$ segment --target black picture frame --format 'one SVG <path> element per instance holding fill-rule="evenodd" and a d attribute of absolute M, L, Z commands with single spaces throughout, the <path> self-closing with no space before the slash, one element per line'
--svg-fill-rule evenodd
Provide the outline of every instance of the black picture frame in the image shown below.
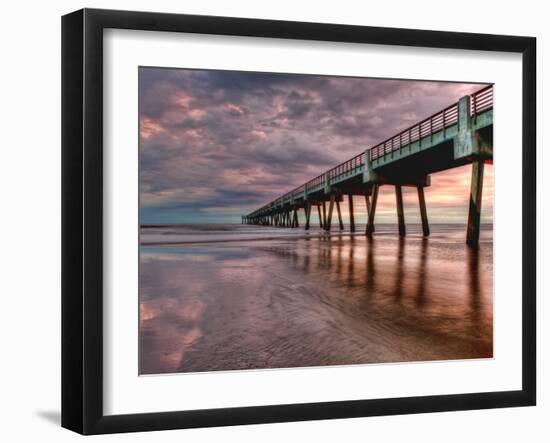
<path fill-rule="evenodd" d="M 536 401 L 536 65 L 536 38 L 525 37 L 417 30 L 207 16 L 83 9 L 64 16 L 62 20 L 62 426 L 83 434 L 94 434 L 293 421 L 524 406 L 535 405 Z M 522 120 L 523 201 L 522 214 L 522 390 L 511 391 L 311 403 L 118 415 L 104 415 L 103 408 L 102 278 L 103 260 L 103 147 L 103 30 L 108 28 L 307 40 L 508 52 L 522 54 L 523 75 Z"/>

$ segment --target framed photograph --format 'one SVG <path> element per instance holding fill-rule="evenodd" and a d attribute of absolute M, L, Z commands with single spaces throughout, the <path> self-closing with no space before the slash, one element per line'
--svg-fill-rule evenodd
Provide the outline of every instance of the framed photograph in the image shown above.
<path fill-rule="evenodd" d="M 62 201 L 62 426 L 83 434 L 93 434 L 536 405 L 536 319 L 535 38 L 219 17 L 83 9 L 62 17 Z"/>

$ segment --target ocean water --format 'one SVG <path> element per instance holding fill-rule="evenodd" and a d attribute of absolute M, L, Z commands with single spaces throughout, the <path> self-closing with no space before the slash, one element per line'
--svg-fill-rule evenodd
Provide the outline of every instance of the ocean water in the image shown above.
<path fill-rule="evenodd" d="M 375 235 L 369 240 L 361 231 L 354 234 L 334 230 L 328 235 L 316 227 L 311 230 L 240 225 L 183 225 L 141 228 L 139 297 L 140 309 L 140 373 L 145 374 L 301 367 L 481 358 L 491 358 L 493 354 L 493 255 L 492 225 L 483 226 L 479 249 L 470 249 L 465 244 L 465 225 L 432 225 L 430 238 L 422 238 L 419 225 L 407 225 L 407 237 L 399 239 L 395 225 L 377 225 Z"/>

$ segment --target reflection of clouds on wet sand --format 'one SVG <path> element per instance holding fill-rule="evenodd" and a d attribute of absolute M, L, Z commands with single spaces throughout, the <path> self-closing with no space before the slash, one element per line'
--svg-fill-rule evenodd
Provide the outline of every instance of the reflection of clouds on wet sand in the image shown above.
<path fill-rule="evenodd" d="M 168 297 L 161 297 L 154 300 L 145 301 L 140 304 L 140 323 L 142 354 L 148 356 L 147 360 L 142 359 L 142 372 L 156 372 L 160 370 L 164 372 L 172 372 L 177 370 L 183 355 L 202 335 L 200 327 L 200 318 L 205 305 L 200 300 L 192 299 L 183 301 Z"/>
<path fill-rule="evenodd" d="M 363 236 L 335 235 L 330 237 L 231 244 L 220 246 L 143 248 L 140 275 L 140 349 L 142 373 L 182 372 L 256 368 L 268 368 L 492 357 L 492 241 L 485 240 L 478 251 L 472 251 L 463 244 L 463 231 L 436 233 L 428 240 L 412 234 L 403 241 L 392 235 L 379 235 L 370 241 Z M 164 259 L 169 255 L 177 255 L 180 260 Z"/>
<path fill-rule="evenodd" d="M 191 278 L 183 280 L 180 275 L 166 268 L 165 264 L 176 264 L 179 268 L 186 255 L 171 253 L 148 253 L 141 256 L 141 266 L 151 266 L 153 272 L 149 274 L 140 276 L 140 348 L 141 372 L 173 372 L 177 370 L 183 355 L 202 335 L 200 324 L 201 316 L 204 309 L 204 302 L 200 300 L 200 295 L 205 288 L 205 283 Z M 162 288 L 160 293 L 151 296 L 153 288 Z M 195 255 L 193 259 L 201 258 L 201 255 Z M 197 260 L 205 262 L 209 260 Z"/>

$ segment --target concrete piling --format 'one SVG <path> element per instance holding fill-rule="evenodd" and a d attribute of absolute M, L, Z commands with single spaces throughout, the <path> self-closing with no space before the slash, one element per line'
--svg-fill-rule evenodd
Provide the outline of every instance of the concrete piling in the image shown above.
<path fill-rule="evenodd" d="M 481 212 L 482 194 L 484 170 L 484 164 L 483 160 L 477 159 L 472 162 L 471 188 L 467 230 L 467 239 L 466 241 L 469 246 L 477 246 L 479 242 Z"/>
<path fill-rule="evenodd" d="M 406 235 L 406 231 L 404 213 L 403 202 L 402 189 L 402 185 L 396 185 L 395 187 L 396 201 L 398 225 L 399 236 L 403 237 Z"/>

